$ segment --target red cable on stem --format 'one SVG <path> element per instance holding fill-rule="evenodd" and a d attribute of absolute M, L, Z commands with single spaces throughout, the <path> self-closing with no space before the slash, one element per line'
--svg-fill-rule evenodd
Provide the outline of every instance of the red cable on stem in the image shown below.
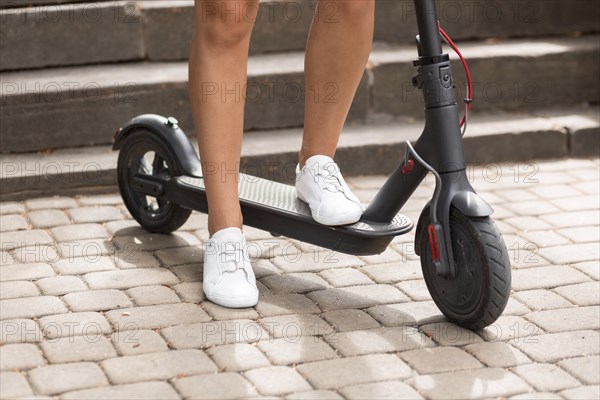
<path fill-rule="evenodd" d="M 472 100 L 473 102 L 473 95 L 472 82 L 470 72 L 466 61 L 462 54 L 456 45 L 452 40 L 448 34 L 442 29 L 440 24 L 438 20 L 438 25 L 439 31 L 442 36 L 450 46 L 460 59 L 466 74 L 467 83 L 468 87 L 468 94 L 465 100 L 467 104 L 467 111 L 470 111 L 471 105 Z M 466 114 L 462 120 L 460 126 L 462 128 L 466 122 Z"/>

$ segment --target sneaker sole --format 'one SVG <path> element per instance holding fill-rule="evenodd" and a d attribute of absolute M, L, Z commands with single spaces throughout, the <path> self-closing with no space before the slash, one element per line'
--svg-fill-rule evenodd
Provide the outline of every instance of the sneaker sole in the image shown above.
<path fill-rule="evenodd" d="M 207 299 L 216 304 L 224 307 L 231 308 L 249 308 L 255 306 L 258 302 L 258 289 L 257 293 L 251 297 L 250 296 L 238 297 L 223 297 L 212 295 L 210 296 L 206 295 Z"/>

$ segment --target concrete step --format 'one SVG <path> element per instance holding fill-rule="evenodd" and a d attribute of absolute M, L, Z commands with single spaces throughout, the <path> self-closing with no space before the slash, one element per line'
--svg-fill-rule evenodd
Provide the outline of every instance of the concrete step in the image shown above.
<path fill-rule="evenodd" d="M 457 41 L 493 38 L 528 37 L 571 34 L 577 32 L 600 32 L 600 22 L 597 17 L 600 12 L 600 2 L 586 0 L 519 0 L 515 1 L 487 0 L 474 2 L 470 0 L 438 0 L 438 14 L 445 30 Z M 315 1 L 288 0 L 284 1 L 262 1 L 261 11 L 257 19 L 251 43 L 251 53 L 303 50 L 315 9 Z M 142 1 L 144 14 L 148 59 L 153 60 L 187 60 L 194 20 L 192 0 L 176 1 Z M 413 0 L 376 0 L 375 40 L 399 44 L 413 44 L 417 30 Z M 337 10 L 331 9 L 324 17 L 335 23 Z"/>
<path fill-rule="evenodd" d="M 480 0 L 476 1 L 464 0 L 438 0 L 437 5 L 438 17 L 444 29 L 455 40 L 467 40 L 491 38 L 510 38 L 564 35 L 578 32 L 591 33 L 600 31 L 600 2 L 592 0 L 518 0 L 514 1 L 498 0 Z M 376 29 L 375 34 L 378 40 L 396 43 L 406 43 L 407 38 L 414 38 L 416 27 L 414 5 L 413 1 L 385 0 L 377 0 Z"/>
<path fill-rule="evenodd" d="M 473 114 L 464 141 L 467 161 L 474 164 L 490 164 L 490 173 L 497 173 L 493 163 L 508 161 L 520 163 L 531 160 L 570 157 L 598 157 L 600 152 L 600 109 L 595 107 L 573 109 L 547 110 L 527 114 L 521 113 Z M 0 164 L 0 184 L 2 188 L 0 200 L 21 199 L 40 195 L 94 192 L 114 192 L 116 188 L 116 171 L 117 153 L 112 151 L 110 146 L 95 146 L 72 149 L 64 149 L 51 152 L 4 155 Z M 341 138 L 336 158 L 346 176 L 369 174 L 388 174 L 393 171 L 404 155 L 404 144 L 406 140 L 415 141 L 422 130 L 423 122 L 417 120 L 392 118 L 382 115 L 370 117 L 366 124 L 348 124 Z M 249 174 L 288 183 L 293 182 L 298 150 L 300 146 L 302 133 L 301 129 L 287 129 L 283 130 L 255 132 L 244 136 L 241 170 Z"/>
<path fill-rule="evenodd" d="M 131 63 L 115 65 L 89 66 L 5 73 L 0 74 L 0 123 L 2 144 L 0 153 L 23 152 L 109 143 L 116 128 L 137 114 L 152 113 L 176 116 L 187 128 L 193 125 L 188 101 L 186 61 L 165 63 Z M 600 46 L 597 35 L 577 38 L 510 40 L 481 44 L 476 42 L 464 43 L 462 47 L 469 60 L 475 83 L 475 109 L 479 111 L 532 110 L 598 101 L 600 96 L 597 53 Z M 291 52 L 283 54 L 256 55 L 250 58 L 248 91 L 245 123 L 246 131 L 303 126 L 303 52 Z M 412 87 L 411 78 L 415 71 L 411 61 L 416 57 L 413 46 L 376 44 L 369 66 L 361 83 L 349 116 L 349 122 L 365 120 L 370 114 L 386 113 L 396 116 L 422 117 L 422 109 L 419 92 Z M 464 95 L 460 67 L 454 62 L 460 98 Z M 324 84 L 319 94 L 324 99 L 331 93 Z M 225 95 L 220 89 L 215 95 Z"/>
<path fill-rule="evenodd" d="M 68 66 L 139 60 L 158 61 L 187 60 L 194 26 L 194 0 L 157 0 L 137 1 L 125 0 L 52 5 L 45 3 L 59 3 L 55 0 L 28 0 L 25 4 L 34 3 L 37 7 L 7 9 L 0 11 L 2 46 L 2 56 L 0 60 L 0 71 L 31 69 L 58 66 Z M 277 0 L 263 0 L 260 4 L 260 13 L 253 34 L 250 52 L 256 54 L 280 51 L 300 50 L 304 48 L 314 9 L 315 1 Z M 249 11 L 241 6 L 239 12 L 242 18 Z M 98 42 L 98 37 L 103 37 L 100 45 L 91 45 Z M 225 2 L 219 2 L 219 7 L 228 7 Z"/>
<path fill-rule="evenodd" d="M 87 2 L 84 0 L 0 0 L 0 9 L 19 8 L 23 8 L 43 6 L 50 6 L 61 5 L 71 3 L 82 3 Z M 93 2 L 110 1 L 114 1 L 112 0 L 96 0 Z"/>
<path fill-rule="evenodd" d="M 489 40 L 485 42 L 465 42 L 460 45 L 460 50 L 466 58 L 471 72 L 474 88 L 474 107 L 478 110 L 496 110 L 543 109 L 561 104 L 571 105 L 583 102 L 597 103 L 600 99 L 600 78 L 597 73 L 600 68 L 600 61 L 597 55 L 600 48 L 600 42 L 597 35 L 574 38 L 546 38 L 511 40 Z M 372 90 L 374 111 L 393 114 L 413 114 L 421 110 L 421 93 L 413 87 L 411 80 L 414 69 L 408 61 L 412 58 L 411 52 L 403 53 L 404 47 L 382 44 L 371 58 L 371 71 L 375 77 Z M 466 98 L 465 75 L 459 59 L 447 49 L 451 57 L 458 98 Z"/>
<path fill-rule="evenodd" d="M 145 46 L 143 36 L 142 14 L 136 2 L 130 1 L 113 1 L 87 2 L 72 4 L 46 5 L 57 1 L 26 0 L 20 4 L 35 3 L 36 7 L 0 9 L 0 38 L 0 71 L 75 65 L 94 64 L 132 60 L 139 60 L 145 58 Z"/>
<path fill-rule="evenodd" d="M 70 0 L 2 0 L 3 7 L 34 4 L 39 7 L 3 9 L 0 13 L 0 35 L 3 39 L 0 71 L 57 66 L 83 65 L 131 60 L 166 61 L 187 60 L 194 23 L 194 0 L 153 0 L 135 1 L 127 0 L 74 3 Z M 529 37 L 564 35 L 579 32 L 599 32 L 600 2 L 588 0 L 526 0 L 510 1 L 488 0 L 474 2 L 470 0 L 438 0 L 439 15 L 445 29 L 457 40 L 492 38 Z M 251 43 L 251 54 L 287 51 L 303 50 L 316 4 L 315 0 L 262 0 Z M 375 40 L 412 45 L 416 32 L 413 1 L 377 0 L 377 10 Z M 322 17 L 335 21 L 335 10 Z M 238 15 L 245 16 L 247 11 L 240 7 Z"/>

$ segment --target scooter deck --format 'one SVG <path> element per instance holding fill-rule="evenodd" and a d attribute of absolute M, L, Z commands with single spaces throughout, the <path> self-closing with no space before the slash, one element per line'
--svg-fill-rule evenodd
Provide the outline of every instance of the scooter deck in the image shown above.
<path fill-rule="evenodd" d="M 239 197 L 245 224 L 274 234 L 288 237 L 344 253 L 356 255 L 369 255 L 383 253 L 394 237 L 410 232 L 414 224 L 406 217 L 399 213 L 390 223 L 379 223 L 361 220 L 353 224 L 333 227 L 320 224 L 313 219 L 308 204 L 298 199 L 293 186 L 240 173 L 239 188 Z M 201 212 L 207 212 L 206 196 L 203 179 L 184 176 L 174 178 L 177 194 L 177 203 Z"/>

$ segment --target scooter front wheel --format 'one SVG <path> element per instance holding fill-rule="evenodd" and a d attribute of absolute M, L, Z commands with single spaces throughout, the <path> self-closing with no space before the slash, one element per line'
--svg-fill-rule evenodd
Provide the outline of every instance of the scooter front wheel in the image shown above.
<path fill-rule="evenodd" d="M 493 220 L 489 217 L 468 217 L 452 206 L 450 216 L 451 241 L 456 271 L 455 277 L 448 279 L 437 275 L 429 249 L 429 236 L 426 228 L 429 224 L 429 207 L 424 210 L 419 231 L 421 265 L 427 287 L 435 303 L 445 316 L 458 325 L 473 330 L 481 329 L 493 323 L 503 312 L 509 299 L 511 284 L 511 268 L 507 249 L 503 239 Z"/>
<path fill-rule="evenodd" d="M 126 206 L 134 219 L 147 231 L 155 233 L 170 233 L 176 230 L 186 222 L 192 211 L 158 197 L 149 196 L 136 190 L 133 180 L 137 177 L 150 176 L 156 179 L 167 181 L 181 174 L 173 155 L 164 143 L 150 132 L 140 129 L 128 135 L 119 153 L 117 169 L 119 190 Z"/>

